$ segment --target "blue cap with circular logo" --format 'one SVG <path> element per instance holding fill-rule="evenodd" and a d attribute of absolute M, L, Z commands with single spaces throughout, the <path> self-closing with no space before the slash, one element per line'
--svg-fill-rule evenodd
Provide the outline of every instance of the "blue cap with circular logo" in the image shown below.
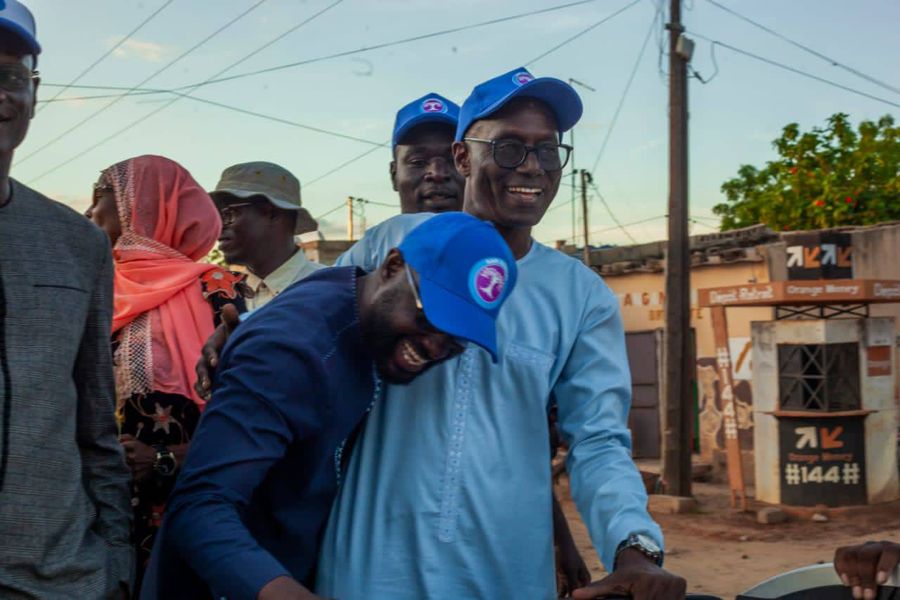
<path fill-rule="evenodd" d="M 583 114 L 583 103 L 574 88 L 564 81 L 550 77 L 535 78 L 526 68 L 522 67 L 493 78 L 476 86 L 463 104 L 461 109 L 455 137 L 455 141 L 461 141 L 469 127 L 477 120 L 486 118 L 498 111 L 511 100 L 518 97 L 532 97 L 546 103 L 555 115 L 560 136 L 574 126 Z"/>
<path fill-rule="evenodd" d="M 515 286 L 517 275 L 516 261 L 508 246 L 493 225 L 462 212 L 448 212 L 431 217 L 407 234 L 399 248 L 406 262 L 419 274 L 419 291 L 426 318 L 436 328 L 452 336 L 474 342 L 489 352 L 494 362 L 498 360 L 496 333 L 496 321 L 500 308 Z"/>
<path fill-rule="evenodd" d="M 425 123 L 443 123 L 456 128 L 459 115 L 459 106 L 451 101 L 435 93 L 430 93 L 411 102 L 400 109 L 396 116 L 392 140 L 392 147 L 396 147 L 402 139 L 412 128 Z"/>
<path fill-rule="evenodd" d="M 0 30 L 6 35 L 11 35 L 17 38 L 27 50 L 27 54 L 37 55 L 41 53 L 41 48 L 36 38 L 36 29 L 35 20 L 29 9 L 16 0 L 0 0 Z"/>

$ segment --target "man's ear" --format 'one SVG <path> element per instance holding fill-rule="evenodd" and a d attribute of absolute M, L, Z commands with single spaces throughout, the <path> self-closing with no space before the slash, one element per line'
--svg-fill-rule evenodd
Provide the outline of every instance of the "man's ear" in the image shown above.
<path fill-rule="evenodd" d="M 402 272 L 404 268 L 405 262 L 401 252 L 396 248 L 392 248 L 379 268 L 379 273 L 381 281 L 388 281 Z"/>
<path fill-rule="evenodd" d="M 392 160 L 389 165 L 389 169 L 390 177 L 392 185 L 394 191 L 398 191 L 398 188 L 396 179 L 397 169 L 396 164 L 396 160 Z"/>
<path fill-rule="evenodd" d="M 470 176 L 471 166 L 471 159 L 469 146 L 464 142 L 461 141 L 452 143 L 451 149 L 453 156 L 455 166 L 459 173 L 466 177 Z"/>

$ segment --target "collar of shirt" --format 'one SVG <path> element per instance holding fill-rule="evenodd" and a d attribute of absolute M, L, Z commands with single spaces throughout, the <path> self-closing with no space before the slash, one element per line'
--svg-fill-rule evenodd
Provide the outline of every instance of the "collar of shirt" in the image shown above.
<path fill-rule="evenodd" d="M 263 285 L 270 291 L 273 296 L 277 295 L 293 283 L 307 276 L 322 266 L 307 259 L 302 249 L 298 249 L 291 257 L 266 277 L 262 279 L 252 273 L 248 273 L 246 283 L 255 293 L 259 293 Z"/>

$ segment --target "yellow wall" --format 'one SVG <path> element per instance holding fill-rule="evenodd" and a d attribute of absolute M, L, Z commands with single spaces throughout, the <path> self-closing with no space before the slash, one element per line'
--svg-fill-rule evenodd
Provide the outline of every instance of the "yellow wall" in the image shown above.
<path fill-rule="evenodd" d="M 618 295 L 626 332 L 663 328 L 665 319 L 663 302 L 665 283 L 664 272 L 654 273 L 635 273 L 604 277 L 607 284 Z M 753 282 L 764 283 L 769 281 L 766 262 L 756 262 L 697 267 L 691 270 L 691 286 L 692 324 L 696 333 L 698 357 L 714 357 L 713 331 L 708 309 L 697 308 L 697 289 L 742 284 Z M 730 338 L 749 338 L 751 320 L 771 320 L 774 312 L 769 308 L 731 308 L 728 312 Z"/>

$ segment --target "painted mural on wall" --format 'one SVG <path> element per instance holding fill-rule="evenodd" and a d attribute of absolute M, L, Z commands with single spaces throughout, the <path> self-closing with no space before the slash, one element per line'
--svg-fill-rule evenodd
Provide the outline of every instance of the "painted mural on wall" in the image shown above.
<path fill-rule="evenodd" d="M 709 459 L 719 452 L 725 452 L 725 434 L 723 422 L 725 406 L 723 390 L 716 357 L 700 357 L 697 362 L 697 377 L 699 420 L 699 433 L 701 453 L 704 458 Z M 738 337 L 729 339 L 730 351 L 733 363 L 732 370 L 734 380 L 735 416 L 740 444 L 743 449 L 750 449 L 753 445 L 753 439 L 751 347 L 750 338 Z"/>

